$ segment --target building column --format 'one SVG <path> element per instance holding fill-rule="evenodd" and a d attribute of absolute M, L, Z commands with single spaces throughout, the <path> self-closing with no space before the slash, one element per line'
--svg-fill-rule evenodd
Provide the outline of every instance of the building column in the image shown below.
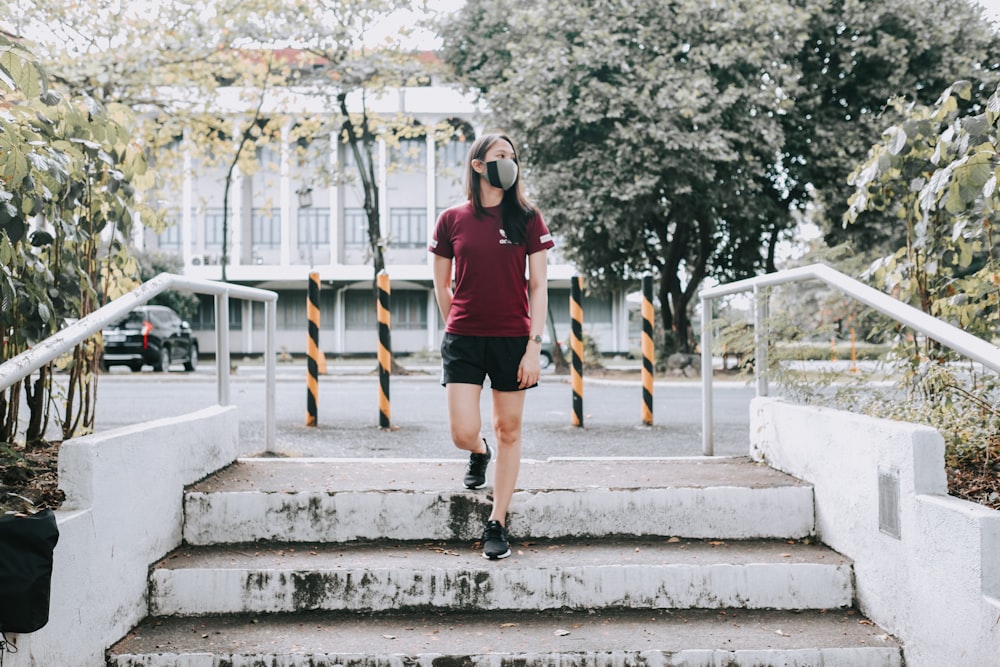
<path fill-rule="evenodd" d="M 385 238 L 389 232 L 389 207 L 387 185 L 387 148 L 386 143 L 383 139 L 379 139 L 377 143 L 377 160 L 376 177 L 379 190 L 379 201 L 377 202 L 381 224 L 379 232 L 381 238 Z"/>
<path fill-rule="evenodd" d="M 426 212 L 427 224 L 426 235 L 428 248 L 433 235 L 436 223 L 436 144 L 432 130 L 426 134 L 427 143 L 426 198 Z M 432 283 L 431 288 L 428 292 L 427 313 L 427 350 L 437 350 L 439 338 L 438 325 L 438 307 Z M 432 256 L 431 252 L 425 252 L 425 261 L 428 265 L 432 265 Z"/>
<path fill-rule="evenodd" d="M 181 202 L 182 209 L 181 214 L 181 242 L 182 260 L 185 267 L 191 265 L 195 253 L 203 256 L 204 252 L 195 252 L 193 234 L 193 221 L 192 217 L 193 201 L 193 179 L 191 150 L 186 146 L 187 136 L 183 136 L 182 141 L 185 146 L 182 159 L 183 166 Z"/>
<path fill-rule="evenodd" d="M 293 210 L 297 217 L 298 208 L 298 201 L 293 202 L 290 172 L 291 155 L 289 139 L 292 124 L 290 120 L 282 126 L 280 133 L 279 197 L 281 219 L 280 224 L 280 241 L 279 262 L 281 266 L 289 266 L 291 262 L 291 247 Z"/>
<path fill-rule="evenodd" d="M 433 236 L 436 220 L 436 143 L 434 139 L 433 132 L 428 132 L 426 136 L 427 151 L 426 170 L 426 200 L 427 234 L 428 245 Z M 430 263 L 429 253 L 426 261 Z"/>
<path fill-rule="evenodd" d="M 339 133 L 331 131 L 329 140 L 330 150 L 330 163 L 331 173 L 337 175 L 328 186 L 329 198 L 329 218 L 327 223 L 329 227 L 329 265 L 341 265 L 339 250 L 343 227 L 343 218 L 339 196 L 340 187 L 337 183 L 341 180 L 339 176 L 340 164 L 339 154 L 340 144 Z M 338 351 L 343 348 L 337 348 Z"/>

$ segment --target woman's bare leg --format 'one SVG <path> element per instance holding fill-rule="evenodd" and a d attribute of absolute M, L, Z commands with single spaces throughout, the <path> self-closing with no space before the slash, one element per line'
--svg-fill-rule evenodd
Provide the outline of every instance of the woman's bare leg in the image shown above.
<path fill-rule="evenodd" d="M 516 486 L 521 457 L 522 429 L 522 420 L 526 391 L 512 391 L 506 392 L 493 390 L 493 424 L 497 448 L 497 461 L 495 470 L 494 493 L 494 502 L 490 520 L 496 520 L 506 527 L 506 518 L 511 499 Z"/>
<path fill-rule="evenodd" d="M 446 385 L 446 393 L 451 435 L 453 442 L 457 448 L 474 453 L 485 453 L 481 432 L 482 424 L 480 409 L 480 401 L 482 386 L 474 384 L 450 383 Z"/>

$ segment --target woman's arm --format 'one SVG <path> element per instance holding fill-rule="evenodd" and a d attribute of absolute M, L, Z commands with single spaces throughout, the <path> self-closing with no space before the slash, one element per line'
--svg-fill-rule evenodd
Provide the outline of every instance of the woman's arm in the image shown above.
<path fill-rule="evenodd" d="M 433 280 L 435 296 L 443 319 L 447 322 L 453 298 L 452 283 L 452 260 L 438 255 L 434 255 L 433 274 Z"/>
<path fill-rule="evenodd" d="M 528 258 L 528 277 L 530 336 L 544 335 L 544 331 L 548 305 L 547 278 L 547 251 L 543 250 L 532 254 Z M 530 387 L 537 383 L 541 374 L 540 361 L 541 345 L 529 339 L 525 352 L 519 365 L 517 378 L 520 388 Z"/>

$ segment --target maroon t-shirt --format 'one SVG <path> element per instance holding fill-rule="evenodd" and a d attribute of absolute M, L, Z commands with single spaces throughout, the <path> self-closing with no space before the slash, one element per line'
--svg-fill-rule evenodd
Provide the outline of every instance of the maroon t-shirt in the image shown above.
<path fill-rule="evenodd" d="M 527 336 L 530 332 L 530 323 L 526 272 L 527 256 L 554 246 L 551 235 L 540 214 L 536 214 L 527 224 L 527 235 L 525 244 L 516 245 L 506 240 L 499 206 L 486 209 L 483 216 L 476 216 L 471 201 L 446 210 L 439 216 L 429 250 L 436 255 L 454 260 L 455 270 L 454 296 L 445 329 L 449 333 L 472 336 Z"/>

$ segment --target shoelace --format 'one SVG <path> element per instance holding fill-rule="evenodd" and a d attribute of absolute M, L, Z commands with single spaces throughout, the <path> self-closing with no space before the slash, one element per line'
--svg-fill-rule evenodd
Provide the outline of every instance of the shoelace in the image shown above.
<path fill-rule="evenodd" d="M 16 645 L 7 640 L 5 633 L 0 630 L 0 667 L 2 667 L 5 653 L 17 654 L 17 649 Z"/>

